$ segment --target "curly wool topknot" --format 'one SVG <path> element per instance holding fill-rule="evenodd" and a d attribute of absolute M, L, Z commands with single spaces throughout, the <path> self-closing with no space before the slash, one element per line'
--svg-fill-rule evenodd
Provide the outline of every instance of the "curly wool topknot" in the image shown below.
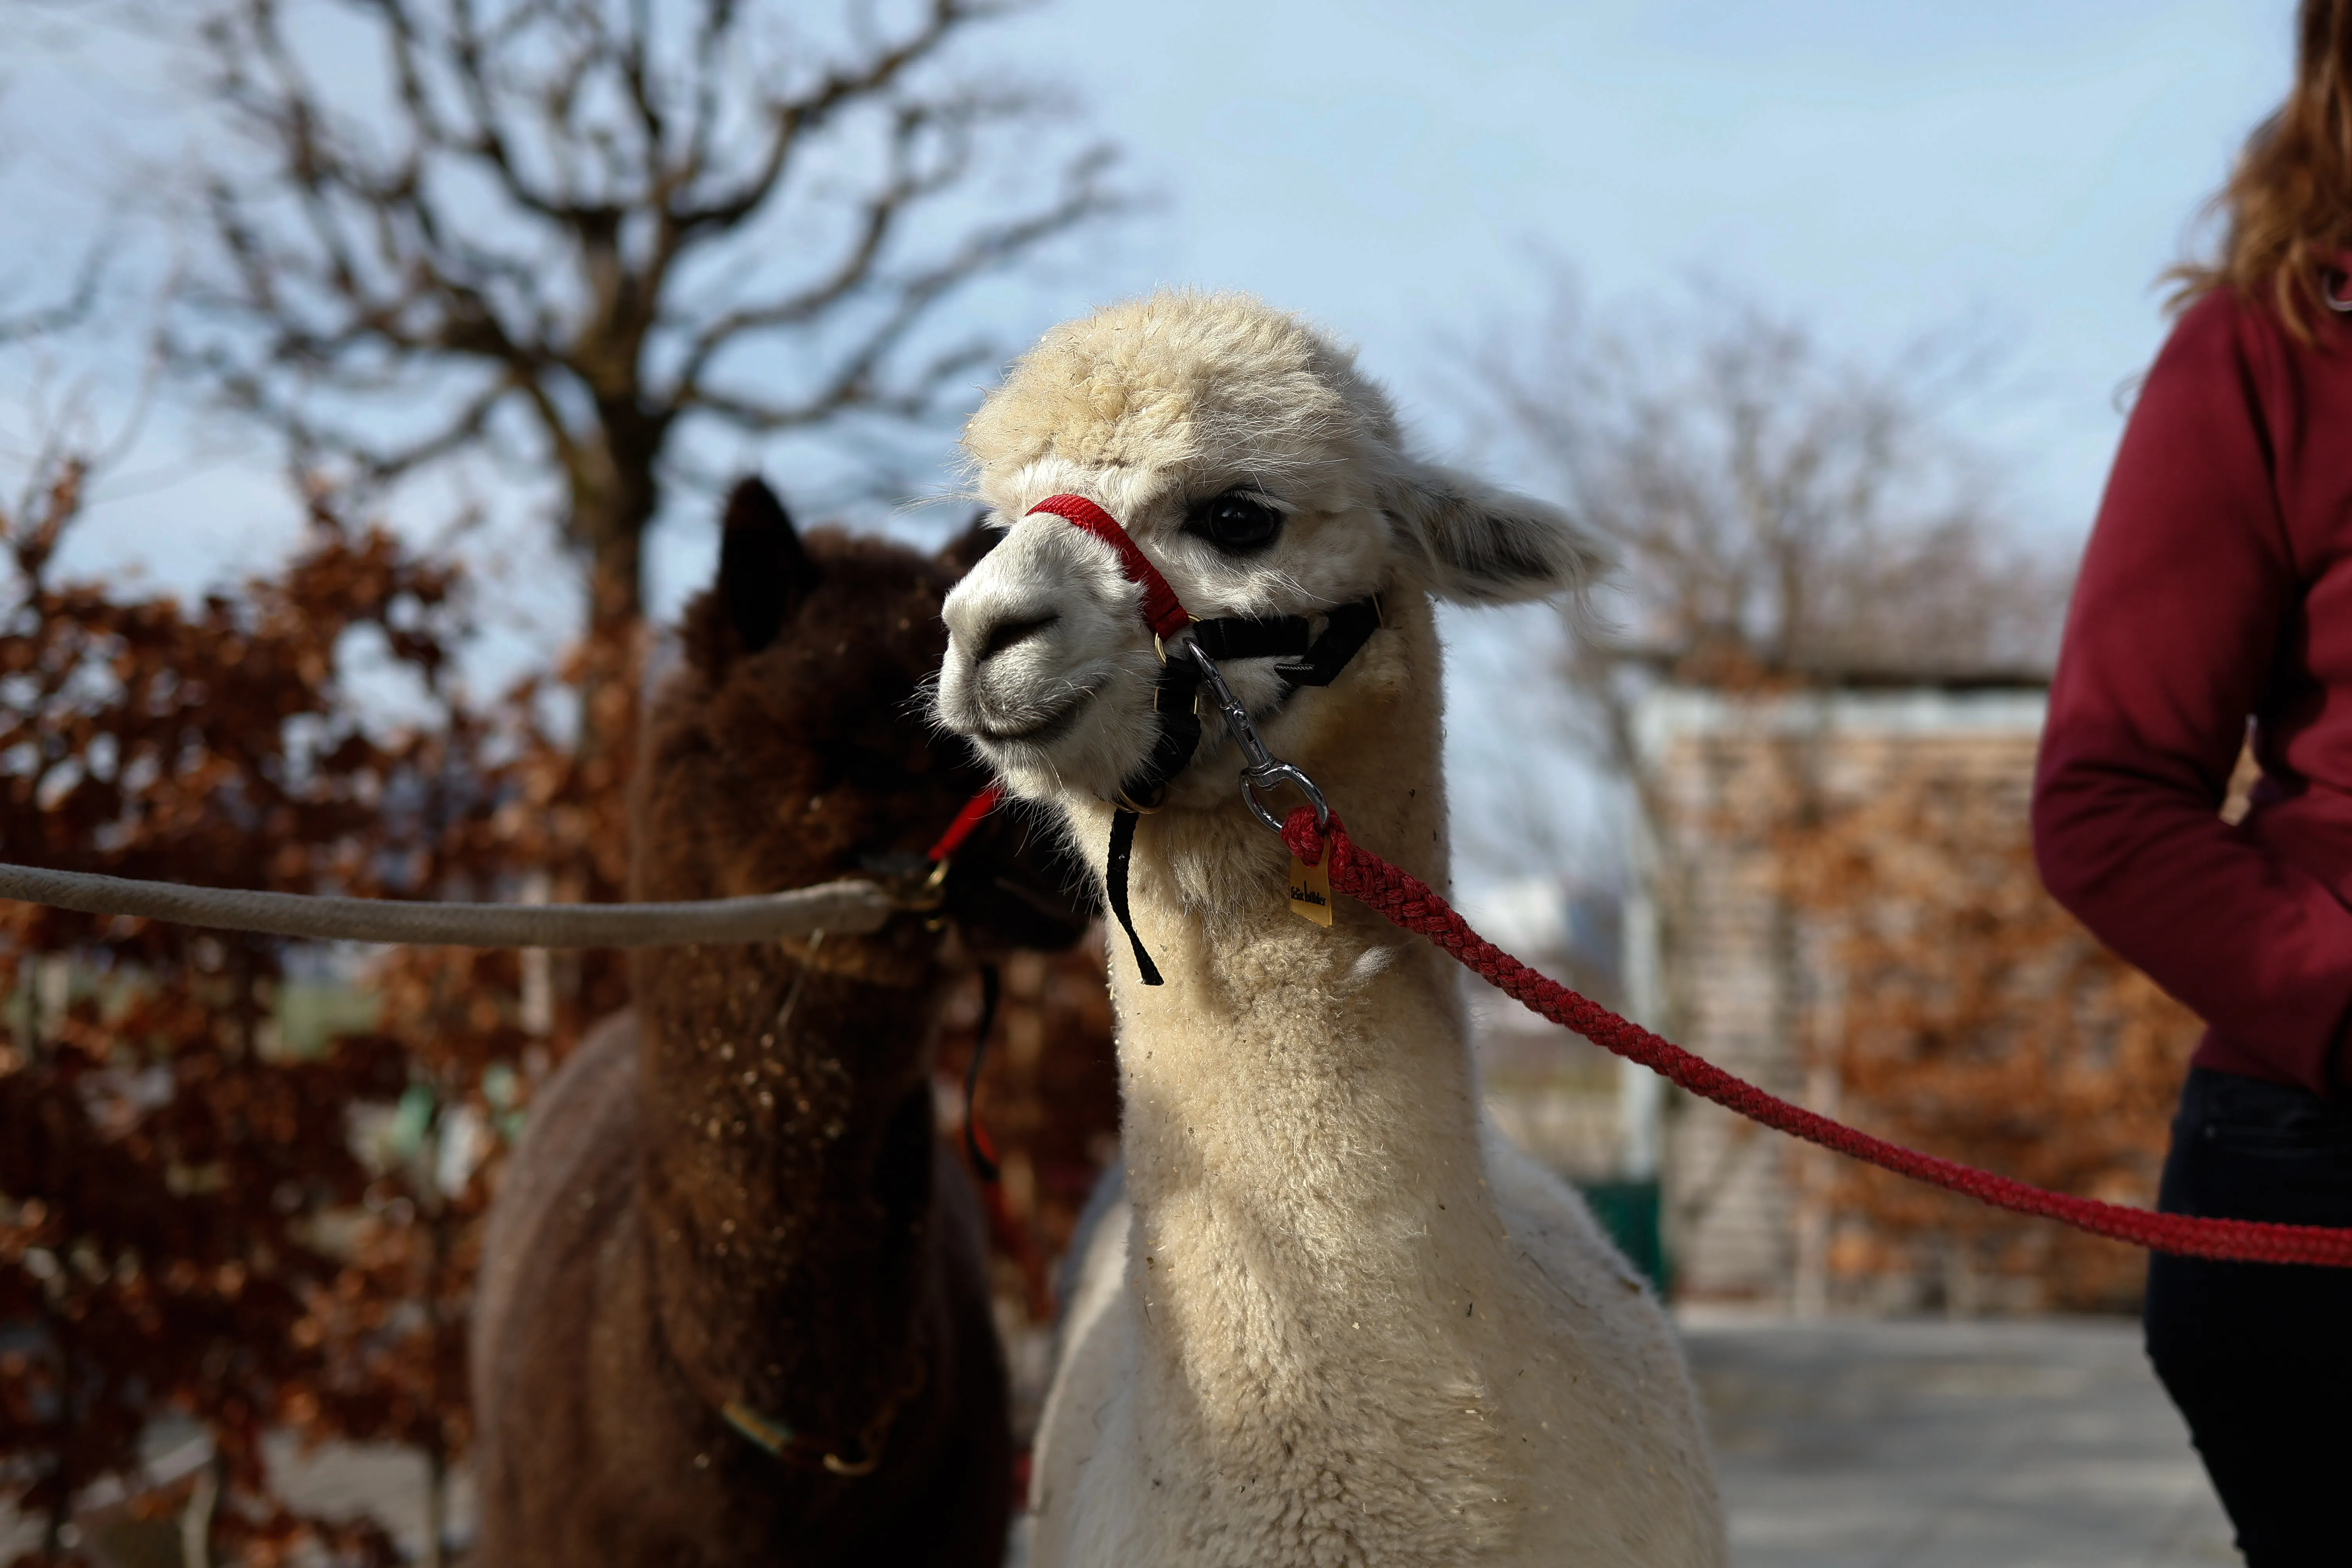
<path fill-rule="evenodd" d="M 1241 442 L 1268 457 L 1339 437 L 1379 447 L 1397 441 L 1395 415 L 1383 393 L 1357 369 L 1352 353 L 1302 321 L 1244 293 L 1167 290 L 1112 305 L 1053 329 L 1020 360 L 968 423 L 961 442 L 973 468 L 1017 468 L 1051 456 L 1096 466 L 1165 468 Z"/>

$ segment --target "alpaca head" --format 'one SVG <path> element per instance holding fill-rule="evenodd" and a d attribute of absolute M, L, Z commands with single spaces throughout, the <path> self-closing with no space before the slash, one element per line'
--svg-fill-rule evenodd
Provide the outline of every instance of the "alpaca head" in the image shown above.
<path fill-rule="evenodd" d="M 930 558 L 886 542 L 822 529 L 801 534 L 767 486 L 747 479 L 727 502 L 717 581 L 688 606 L 682 628 L 686 662 L 656 703 L 638 784 L 637 896 L 679 898 L 745 895 L 922 865 L 924 852 L 988 778 L 965 746 L 929 726 L 920 695 L 944 651 L 939 608 L 950 585 L 992 542 L 980 529 Z M 982 949 L 1066 946 L 1082 932 L 1091 912 L 1075 891 L 1079 874 L 1017 812 L 999 811 L 953 857 L 945 906 L 971 943 Z M 919 920 L 898 920 L 882 936 L 912 952 L 933 944 Z"/>
<path fill-rule="evenodd" d="M 1050 331 L 973 416 L 963 438 L 980 493 L 1008 533 L 947 600 L 950 640 L 938 705 L 945 723 L 972 739 L 1016 794 L 1034 799 L 1112 798 L 1150 752 L 1160 729 L 1152 700 L 1160 658 L 1112 549 L 1055 516 L 1028 511 L 1054 493 L 1082 495 L 1116 516 L 1196 618 L 1315 616 L 1376 594 L 1496 604 L 1580 591 L 1600 562 L 1599 551 L 1556 510 L 1411 456 L 1387 399 L 1341 347 L 1297 320 L 1244 296 L 1167 292 L 1109 308 Z M 1190 768 L 1170 795 L 1180 805 L 1233 800 L 1231 752 L 1218 762 L 1223 726 L 1212 719 Z M 1224 671 L 1241 702 L 1261 714 L 1282 692 L 1273 659 L 1232 660 Z M 1298 693 L 1290 707 L 1344 700 L 1339 689 Z"/>

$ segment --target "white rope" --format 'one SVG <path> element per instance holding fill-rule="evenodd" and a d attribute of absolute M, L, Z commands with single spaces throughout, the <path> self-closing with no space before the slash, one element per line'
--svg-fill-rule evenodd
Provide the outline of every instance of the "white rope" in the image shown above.
<path fill-rule="evenodd" d="M 870 881 L 842 880 L 775 894 L 713 900 L 611 905 L 519 905 L 411 901 L 212 889 L 0 864 L 0 897 L 100 915 L 129 916 L 309 940 L 480 947 L 606 948 L 760 942 L 824 931 L 859 934 L 878 929 L 898 908 L 887 891 Z"/>

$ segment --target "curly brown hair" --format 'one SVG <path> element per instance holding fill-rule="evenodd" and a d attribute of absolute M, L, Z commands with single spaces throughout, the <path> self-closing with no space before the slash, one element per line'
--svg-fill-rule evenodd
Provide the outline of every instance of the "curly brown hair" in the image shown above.
<path fill-rule="evenodd" d="M 2229 287 L 2248 299 L 2269 298 L 2288 330 L 2304 342 L 2313 341 L 2309 310 L 2323 304 L 2324 277 L 2352 247 L 2352 0 L 2301 0 L 2297 24 L 2297 62 L 2294 82 L 2284 104 L 2252 133 L 2230 178 L 2210 205 L 2227 216 L 2227 232 L 2218 259 L 2184 263 L 2165 274 L 2177 286 L 2169 302 L 2176 311 L 2217 288 Z"/>

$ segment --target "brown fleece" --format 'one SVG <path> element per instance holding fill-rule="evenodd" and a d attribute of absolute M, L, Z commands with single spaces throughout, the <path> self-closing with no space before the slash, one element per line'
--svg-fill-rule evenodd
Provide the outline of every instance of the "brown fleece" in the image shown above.
<path fill-rule="evenodd" d="M 991 1323 L 979 1205 L 959 1162 L 938 1156 L 929 1082 L 949 936 L 905 915 L 874 935 L 783 944 L 649 949 L 635 960 L 636 1009 L 602 1027 L 541 1094 L 489 1226 L 474 1342 L 481 1524 L 477 1560 L 488 1568 L 722 1563 L 994 1564 L 1002 1559 L 1011 1489 L 1003 1366 Z M 731 502 L 719 583 L 686 612 L 686 662 L 654 702 L 633 805 L 633 897 L 664 900 L 756 893 L 855 874 L 879 856 L 919 857 L 984 778 L 953 739 L 934 737 L 916 698 L 945 650 L 938 609 L 972 542 L 939 559 L 824 530 L 796 537 L 770 496 L 745 489 Z M 1086 915 L 1061 895 L 1069 873 L 1015 822 L 992 824 L 959 855 L 954 910 L 971 933 L 1051 944 L 1074 939 Z M 740 1436 L 717 1413 L 731 1398 L 810 1438 L 782 1460 Z M 850 1456 L 884 1422 L 876 1471 L 844 1479 L 815 1462 L 826 1451 Z"/>

